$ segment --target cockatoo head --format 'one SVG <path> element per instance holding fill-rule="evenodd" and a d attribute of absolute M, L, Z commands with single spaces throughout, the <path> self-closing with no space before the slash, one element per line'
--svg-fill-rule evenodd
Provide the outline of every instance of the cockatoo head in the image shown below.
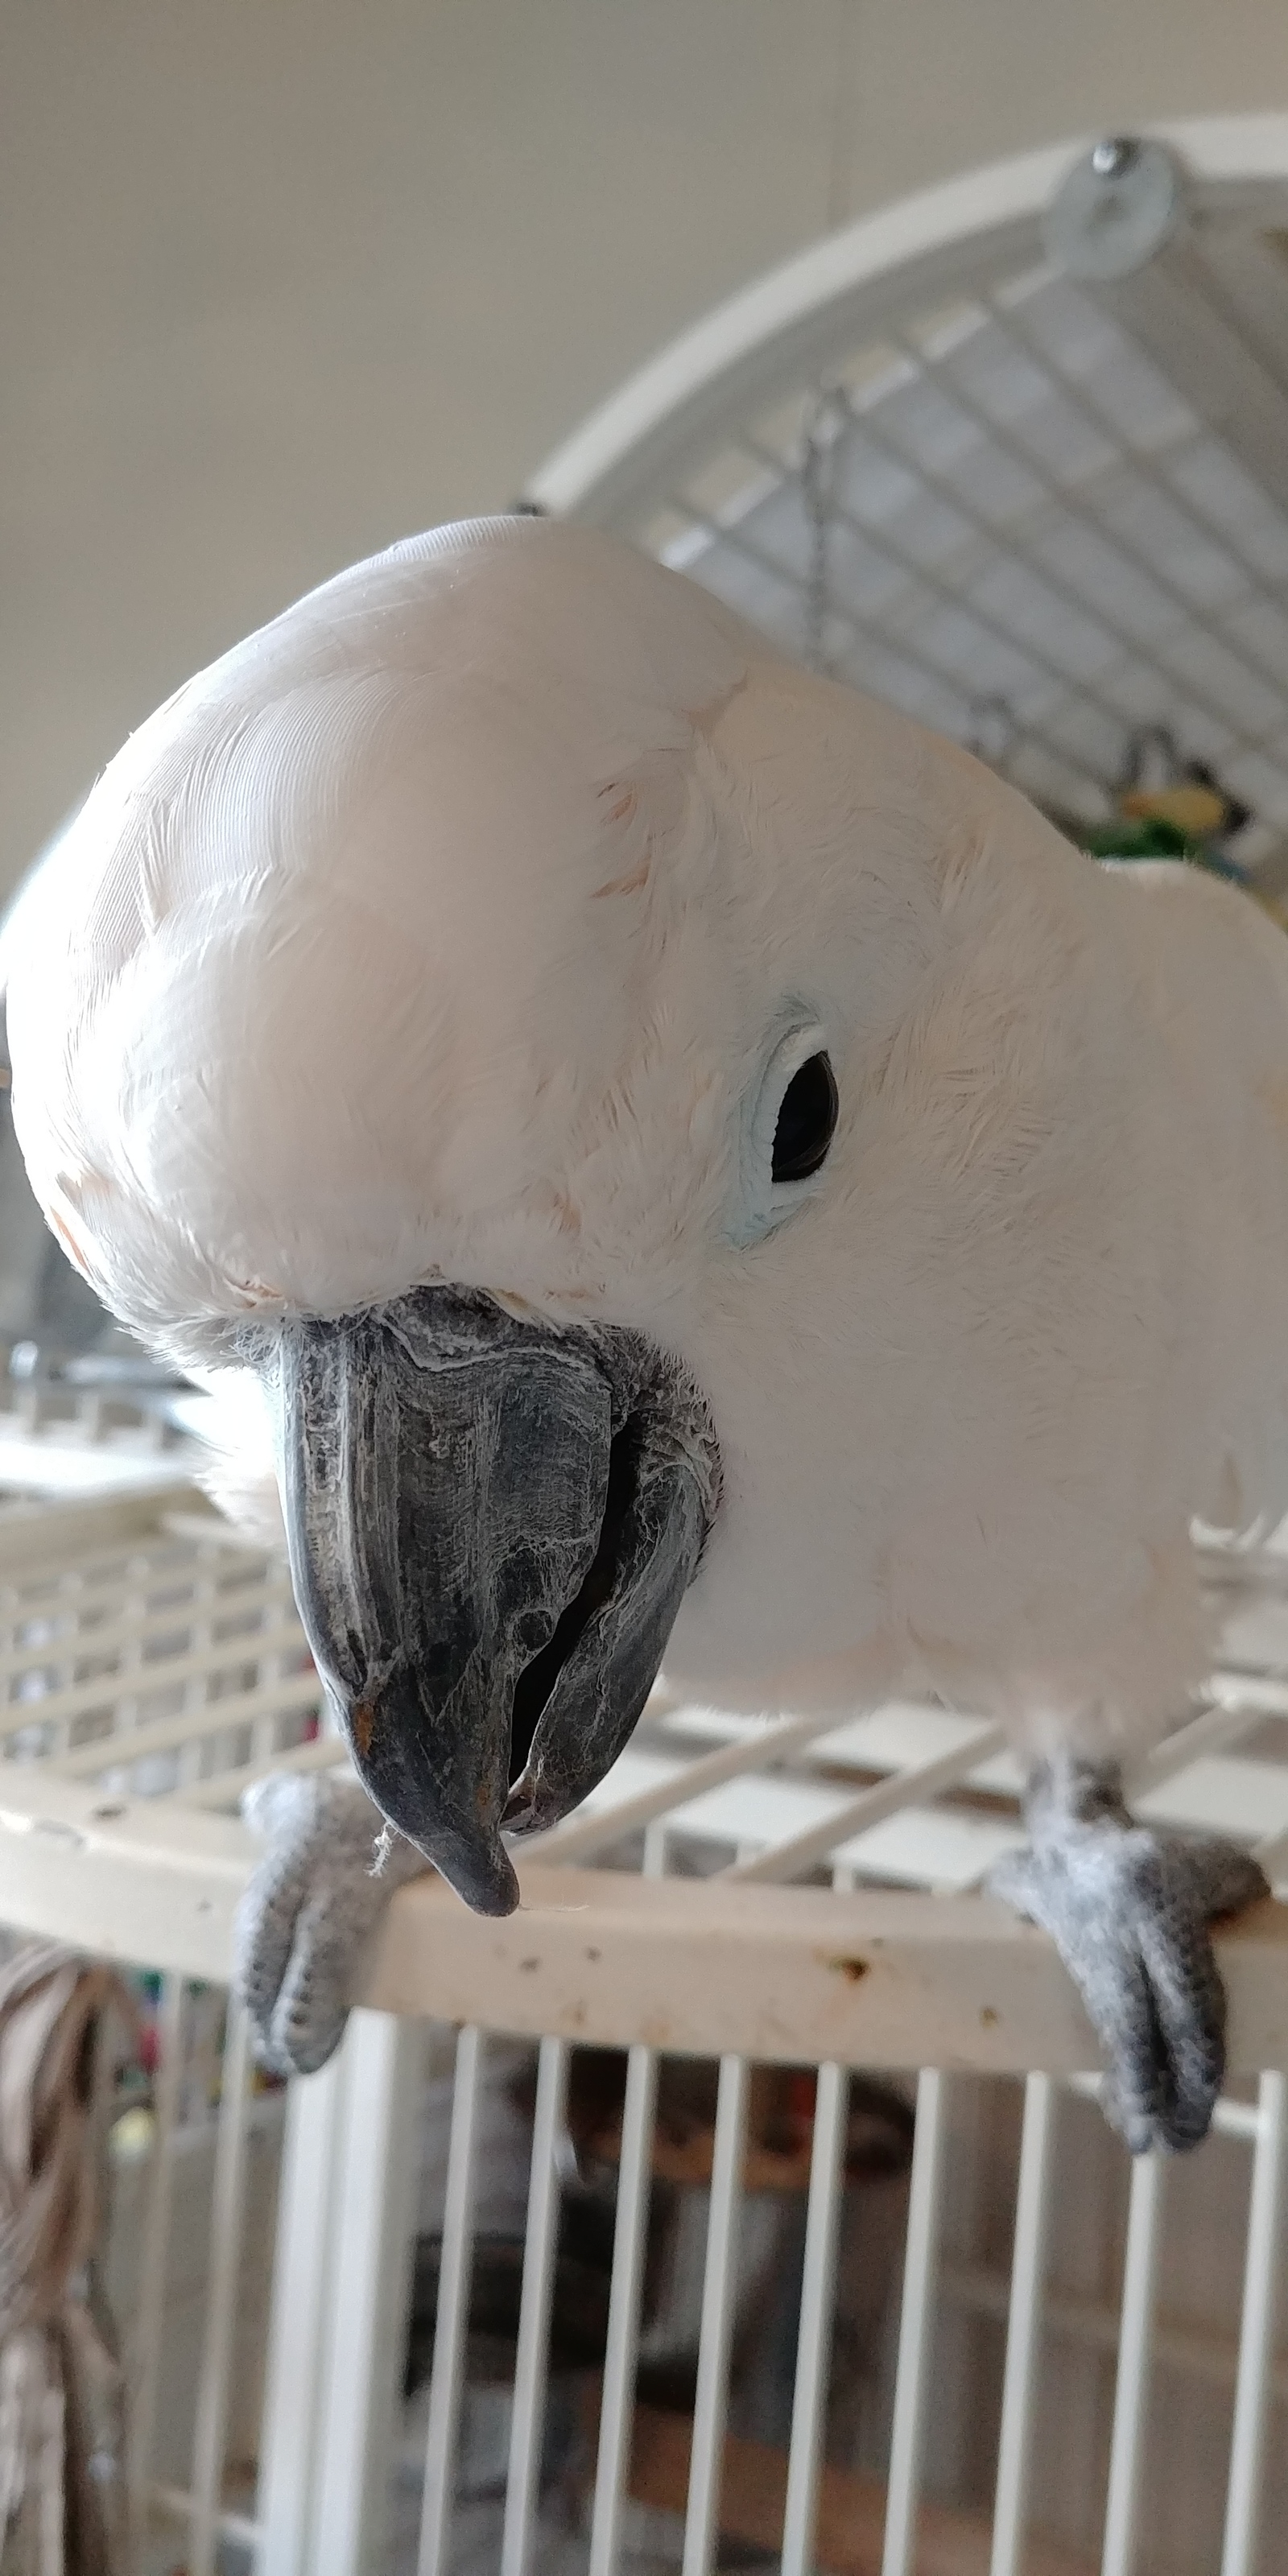
<path fill-rule="evenodd" d="M 500 1828 L 549 1824 L 602 1776 L 639 1714 L 671 1630 L 688 1673 L 765 1675 L 847 1650 L 864 1624 L 865 1531 L 881 1525 L 880 1393 L 855 1410 L 876 1347 L 918 1344 L 896 1275 L 872 1255 L 900 1123 L 864 1124 L 980 841 L 1036 822 L 968 758 L 889 712 L 786 665 L 707 594 L 604 535 L 523 519 L 466 524 L 405 543 L 329 582 L 189 683 L 127 743 L 22 901 L 7 938 L 15 1116 L 35 1191 L 71 1257 L 124 1321 L 184 1357 L 252 1365 L 270 1394 L 295 1584 L 310 1640 L 375 1800 L 477 1907 L 506 1911 L 517 1895 Z"/>

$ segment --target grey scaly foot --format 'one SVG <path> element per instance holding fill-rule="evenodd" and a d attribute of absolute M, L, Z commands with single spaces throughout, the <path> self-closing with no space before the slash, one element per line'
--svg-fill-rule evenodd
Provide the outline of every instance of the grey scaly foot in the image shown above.
<path fill-rule="evenodd" d="M 1025 1805 L 1031 1845 L 997 1864 L 989 1887 L 1050 1933 L 1079 1989 L 1108 2059 L 1105 2112 L 1133 2152 L 1194 2147 L 1207 2133 L 1225 2069 L 1225 1998 L 1208 1929 L 1215 1918 L 1235 1912 L 1270 1892 L 1260 1866 L 1243 1848 L 1217 1837 L 1185 1837 L 1137 1823 L 1124 1803 L 1119 1766 L 1065 1758 L 1034 1770 Z"/>
<path fill-rule="evenodd" d="M 280 2074 L 311 2074 L 325 2063 L 340 2041 L 366 1948 L 395 1890 L 430 1867 L 419 1850 L 384 1827 L 384 1821 L 357 1783 L 345 1776 L 279 1774 L 256 1784 L 243 1798 L 242 1814 L 266 1847 L 237 1910 L 234 1987 L 246 2008 L 261 2064 Z"/>

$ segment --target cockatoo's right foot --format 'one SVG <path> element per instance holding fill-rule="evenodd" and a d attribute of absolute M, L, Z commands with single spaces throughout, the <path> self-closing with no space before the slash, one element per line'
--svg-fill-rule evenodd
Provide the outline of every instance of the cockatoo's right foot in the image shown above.
<path fill-rule="evenodd" d="M 237 1911 L 234 1988 L 246 2008 L 260 2062 L 276 2074 L 308 2074 L 321 2067 L 339 2044 L 366 1948 L 394 1891 L 431 1866 L 416 1848 L 384 1827 L 384 1820 L 354 1780 L 343 1775 L 302 1776 L 282 1773 L 257 1783 L 243 1798 L 243 1815 L 266 1848 Z"/>
<path fill-rule="evenodd" d="M 1066 1758 L 1035 1770 L 1025 1807 L 1032 1843 L 996 1866 L 989 1886 L 1051 1934 L 1078 1988 L 1109 2060 L 1105 2112 L 1134 2153 L 1192 2148 L 1206 2135 L 1224 2074 L 1225 1999 L 1209 1933 L 1213 1919 L 1239 1910 L 1270 1892 L 1260 1867 L 1246 1850 L 1222 1839 L 1165 1833 L 1135 1821 L 1124 1804 L 1119 1767 Z"/>

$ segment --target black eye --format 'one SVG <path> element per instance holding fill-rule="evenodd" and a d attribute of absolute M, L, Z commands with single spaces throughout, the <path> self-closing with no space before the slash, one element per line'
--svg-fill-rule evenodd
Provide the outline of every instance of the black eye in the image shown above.
<path fill-rule="evenodd" d="M 814 1174 L 824 1162 L 835 1131 L 839 1110 L 839 1094 L 828 1054 L 819 1052 L 807 1059 L 792 1077 L 781 1103 L 773 1142 L 772 1181 L 778 1183 L 802 1180 Z"/>

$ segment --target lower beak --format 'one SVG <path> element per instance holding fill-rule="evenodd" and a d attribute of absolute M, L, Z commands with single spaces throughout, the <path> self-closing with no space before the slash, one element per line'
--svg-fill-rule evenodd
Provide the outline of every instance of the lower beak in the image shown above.
<path fill-rule="evenodd" d="M 273 1364 L 282 1493 L 296 1597 L 318 1668 L 337 1706 L 362 1781 L 383 1813 L 480 1912 L 510 1912 L 519 1892 L 500 1828 L 532 1832 L 558 1821 L 604 1776 L 639 1718 L 718 1501 L 719 1457 L 702 1395 L 681 1366 L 639 1335 L 612 1327 L 557 1328 L 514 1320 L 482 1293 L 426 1287 L 383 1308 L 333 1322 L 295 1321 L 284 1327 Z"/>

